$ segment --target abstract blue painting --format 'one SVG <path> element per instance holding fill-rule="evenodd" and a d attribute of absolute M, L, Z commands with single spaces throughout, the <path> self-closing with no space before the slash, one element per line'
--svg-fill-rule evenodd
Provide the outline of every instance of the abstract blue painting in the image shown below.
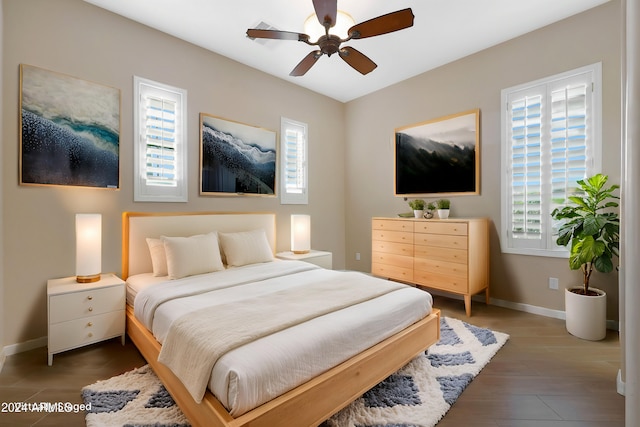
<path fill-rule="evenodd" d="M 276 169 L 277 149 L 276 132 L 269 130 L 232 121 L 202 113 L 200 113 L 201 160 L 201 195 L 248 195 L 275 196 L 276 182 Z"/>
<path fill-rule="evenodd" d="M 119 183 L 120 90 L 29 65 L 20 64 L 20 97 L 21 124 L 20 129 L 20 184 L 81 186 L 118 189 Z"/>

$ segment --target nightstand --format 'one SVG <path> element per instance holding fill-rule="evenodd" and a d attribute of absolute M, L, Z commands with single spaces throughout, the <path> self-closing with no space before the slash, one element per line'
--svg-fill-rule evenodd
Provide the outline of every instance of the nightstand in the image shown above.
<path fill-rule="evenodd" d="M 48 366 L 52 365 L 54 354 L 84 346 L 115 337 L 121 336 L 122 344 L 125 344 L 125 282 L 114 274 L 103 274 L 98 282 L 90 283 L 78 283 L 74 277 L 47 280 L 48 329 Z"/>
<path fill-rule="evenodd" d="M 302 254 L 296 254 L 292 252 L 285 252 L 277 253 L 276 256 L 277 258 L 285 260 L 298 260 L 303 261 L 314 264 L 327 269 L 332 269 L 332 253 L 330 252 L 311 250 L 310 252 Z"/>

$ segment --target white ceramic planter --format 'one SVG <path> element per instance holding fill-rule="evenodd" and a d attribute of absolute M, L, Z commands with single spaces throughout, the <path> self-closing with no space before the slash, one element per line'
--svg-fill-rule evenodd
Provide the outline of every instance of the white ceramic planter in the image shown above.
<path fill-rule="evenodd" d="M 413 210 L 415 219 L 416 218 L 423 218 L 424 212 L 424 210 Z"/>
<path fill-rule="evenodd" d="M 439 209 L 437 210 L 438 214 L 438 217 L 441 219 L 447 219 L 449 216 L 450 209 Z"/>
<path fill-rule="evenodd" d="M 566 324 L 567 331 L 576 337 L 588 340 L 595 341 L 604 339 L 606 335 L 606 293 L 599 289 L 590 287 L 589 289 L 598 293 L 598 296 L 586 296 L 577 294 L 570 291 L 571 288 L 565 289 L 565 302 Z"/>

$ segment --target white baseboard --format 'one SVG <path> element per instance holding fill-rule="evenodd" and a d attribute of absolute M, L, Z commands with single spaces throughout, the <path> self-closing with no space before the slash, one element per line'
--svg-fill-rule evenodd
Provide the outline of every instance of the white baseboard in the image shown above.
<path fill-rule="evenodd" d="M 34 339 L 23 342 L 10 345 L 4 347 L 2 351 L 6 356 L 10 356 L 19 353 L 31 350 L 36 348 L 45 347 L 47 346 L 47 336 Z"/>
<path fill-rule="evenodd" d="M 622 372 L 623 371 L 619 370 L 617 376 L 616 382 L 617 386 L 617 391 L 619 395 L 625 396 L 625 383 L 622 378 Z"/>
<path fill-rule="evenodd" d="M 557 319 L 566 320 L 566 315 L 564 311 L 551 309 L 532 305 L 493 298 L 490 298 L 490 305 L 494 305 L 515 310 L 543 316 Z M 452 294 L 435 290 L 427 289 L 431 294 L 462 300 L 462 296 Z M 619 331 L 619 322 L 614 320 L 607 320 L 607 329 Z M 472 297 L 472 301 L 485 302 L 484 294 L 480 294 Z"/>

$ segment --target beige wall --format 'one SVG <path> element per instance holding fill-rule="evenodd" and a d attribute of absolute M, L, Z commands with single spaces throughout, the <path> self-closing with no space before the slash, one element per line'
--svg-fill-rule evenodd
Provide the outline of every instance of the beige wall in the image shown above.
<path fill-rule="evenodd" d="M 161 211 L 276 211 L 278 224 L 277 246 L 280 251 L 289 250 L 289 214 L 309 212 L 312 216 L 312 243 L 315 248 L 333 251 L 336 268 L 344 268 L 345 227 L 344 182 L 344 105 L 123 18 L 79 0 L 6 0 L 4 4 L 3 98 L 2 173 L 3 230 L 5 303 L 2 309 L 5 326 L 4 345 L 10 345 L 46 336 L 46 303 L 45 292 L 47 279 L 75 275 L 74 214 L 80 212 L 103 213 L 103 271 L 120 271 L 120 214 L 124 210 Z M 120 191 L 63 187 L 18 186 L 19 63 L 33 65 L 121 89 Z M 202 197 L 198 196 L 199 112 L 207 113 L 258 126 L 279 131 L 281 116 L 308 123 L 310 156 L 309 175 L 310 198 L 308 206 L 282 206 L 277 198 L 233 197 Z M 189 203 L 133 203 L 132 89 L 134 74 L 185 89 L 188 93 L 188 111 Z"/>
<path fill-rule="evenodd" d="M 494 47 L 348 103 L 346 112 L 347 134 L 347 268 L 367 271 L 370 267 L 370 217 L 375 216 L 390 216 L 410 210 L 403 199 L 394 197 L 393 182 L 394 128 L 476 108 L 481 109 L 481 195 L 452 197 L 452 216 L 487 216 L 494 222 L 491 237 L 491 280 L 492 294 L 495 298 L 563 311 L 563 292 L 548 290 L 548 277 L 558 277 L 562 288 L 580 281 L 580 273 L 570 271 L 566 259 L 501 254 L 498 236 L 500 220 L 500 91 L 505 88 L 598 62 L 603 62 L 603 168 L 613 183 L 620 183 L 620 2 L 613 1 L 600 7 Z M 608 318 L 617 320 L 617 277 L 615 273 L 604 277 L 595 274 L 592 283 L 608 291 Z M 355 253 L 361 253 L 361 261 L 355 261 Z"/>

